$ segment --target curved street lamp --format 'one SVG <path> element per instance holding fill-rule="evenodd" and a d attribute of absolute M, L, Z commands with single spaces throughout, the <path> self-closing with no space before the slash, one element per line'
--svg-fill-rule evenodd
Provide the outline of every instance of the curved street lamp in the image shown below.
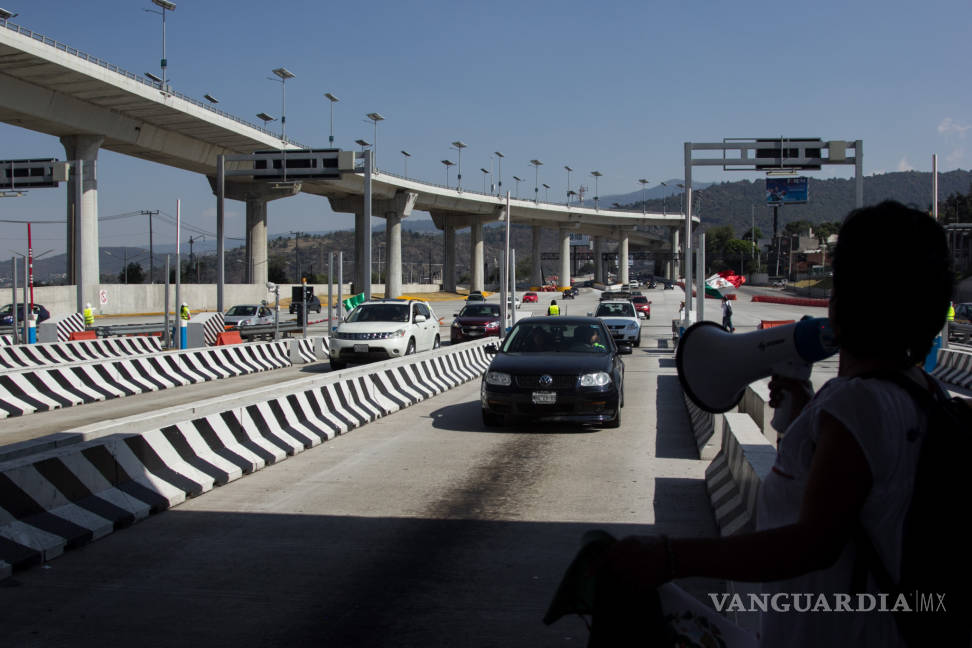
<path fill-rule="evenodd" d="M 329 146 L 333 148 L 334 140 L 333 130 L 333 126 L 334 104 L 340 101 L 338 97 L 328 91 L 327 93 L 324 93 L 324 97 L 328 99 L 330 103 L 330 119 L 329 142 Z"/>

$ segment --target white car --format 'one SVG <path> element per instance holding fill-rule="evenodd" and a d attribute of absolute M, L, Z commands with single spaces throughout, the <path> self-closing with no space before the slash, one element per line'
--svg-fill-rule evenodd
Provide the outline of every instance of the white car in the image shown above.
<path fill-rule="evenodd" d="M 263 324 L 274 324 L 274 314 L 273 310 L 264 305 L 247 304 L 249 305 L 236 305 L 227 310 L 224 316 L 224 321 L 225 325 L 245 326 Z"/>
<path fill-rule="evenodd" d="M 350 363 L 359 363 L 400 357 L 414 353 L 439 348 L 440 342 L 438 319 L 426 302 L 417 300 L 395 299 L 376 299 L 359 304 L 337 327 L 330 336 L 330 366 L 335 369 L 342 369 Z"/>
<path fill-rule="evenodd" d="M 602 319 L 616 342 L 626 342 L 636 346 L 640 346 L 641 330 L 641 318 L 630 301 L 626 300 L 607 300 L 600 302 L 593 316 Z"/>

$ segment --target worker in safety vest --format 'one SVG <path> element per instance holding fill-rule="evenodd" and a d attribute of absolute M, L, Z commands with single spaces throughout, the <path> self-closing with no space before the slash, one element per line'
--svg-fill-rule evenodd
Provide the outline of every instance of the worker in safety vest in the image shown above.
<path fill-rule="evenodd" d="M 181 306 L 180 315 L 181 319 L 188 321 L 190 319 L 191 315 L 187 302 L 183 302 Z"/>
<path fill-rule="evenodd" d="M 560 314 L 560 309 L 557 304 L 556 300 L 552 300 L 550 305 L 548 308 L 547 314 L 551 316 L 556 316 Z"/>
<path fill-rule="evenodd" d="M 88 328 L 94 325 L 94 317 L 92 308 L 90 303 L 86 303 L 83 313 L 85 327 Z"/>
<path fill-rule="evenodd" d="M 947 312 L 947 321 L 950 322 L 954 321 L 955 315 L 954 303 L 950 302 L 949 308 Z"/>

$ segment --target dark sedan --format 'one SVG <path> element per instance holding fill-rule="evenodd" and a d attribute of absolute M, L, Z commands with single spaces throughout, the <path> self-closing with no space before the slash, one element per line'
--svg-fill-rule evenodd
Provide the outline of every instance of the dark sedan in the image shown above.
<path fill-rule="evenodd" d="M 50 314 L 46 308 L 40 304 L 34 303 L 31 310 L 36 317 L 36 324 L 38 324 L 50 318 Z M 0 325 L 5 326 L 10 326 L 13 322 L 13 311 L 12 306 L 8 303 L 0 312 Z M 24 303 L 17 303 L 17 318 L 18 324 L 23 324 L 24 320 Z"/>
<path fill-rule="evenodd" d="M 499 323 L 500 317 L 500 304 L 474 303 L 465 306 L 456 315 L 450 329 L 450 342 L 457 343 L 477 339 L 487 336 L 498 336 L 500 329 Z"/>
<path fill-rule="evenodd" d="M 630 345 L 616 345 L 602 321 L 589 317 L 535 317 L 518 321 L 498 349 L 490 346 L 487 350 L 494 356 L 481 384 L 481 405 L 484 424 L 492 426 L 501 425 L 511 418 L 593 424 L 605 427 L 619 427 L 624 400 L 623 391 L 624 367 L 620 354 L 632 352 Z"/>

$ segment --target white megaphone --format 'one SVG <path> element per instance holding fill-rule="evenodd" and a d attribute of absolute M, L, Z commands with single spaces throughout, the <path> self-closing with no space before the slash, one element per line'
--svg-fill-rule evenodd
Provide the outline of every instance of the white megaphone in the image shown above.
<path fill-rule="evenodd" d="M 716 323 L 705 321 L 694 324 L 686 330 L 677 347 L 676 360 L 679 379 L 685 394 L 698 406 L 707 412 L 719 413 L 728 411 L 740 401 L 748 384 L 775 374 L 799 380 L 809 380 L 812 363 L 833 356 L 838 350 L 828 318 L 807 318 L 798 322 L 743 334 L 732 334 Z M 777 415 L 785 421 L 789 420 L 789 399 L 785 398 L 774 417 L 773 425 L 779 430 Z"/>

